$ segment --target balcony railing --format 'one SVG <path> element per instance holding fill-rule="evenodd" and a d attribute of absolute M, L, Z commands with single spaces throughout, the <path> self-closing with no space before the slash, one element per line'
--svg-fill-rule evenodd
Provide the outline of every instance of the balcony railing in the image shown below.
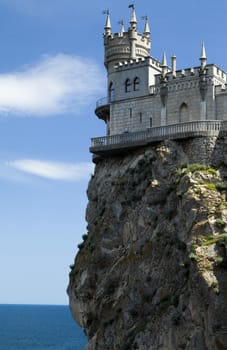
<path fill-rule="evenodd" d="M 110 102 L 108 97 L 102 97 L 104 98 L 100 98 L 96 103 L 96 108 L 98 108 L 109 104 Z"/>
<path fill-rule="evenodd" d="M 90 151 L 93 153 L 100 153 L 111 150 L 118 149 L 134 147 L 141 145 L 149 144 L 167 139 L 181 139 L 190 137 L 207 136 L 218 136 L 220 133 L 227 134 L 227 121 L 208 120 L 204 121 L 195 121 L 184 123 L 175 124 L 164 126 L 150 128 L 144 131 L 132 132 L 108 136 L 105 136 L 91 139 L 91 146 Z"/>

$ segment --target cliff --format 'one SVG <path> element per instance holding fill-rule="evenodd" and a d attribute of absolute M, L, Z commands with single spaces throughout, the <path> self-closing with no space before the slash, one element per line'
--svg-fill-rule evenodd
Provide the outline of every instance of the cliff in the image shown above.
<path fill-rule="evenodd" d="M 74 318 L 84 329 L 89 341 L 87 350 L 176 350 L 180 349 L 195 350 L 227 350 L 227 209 L 226 194 L 227 184 L 224 180 L 226 165 L 224 150 L 225 141 L 221 140 L 217 146 L 219 158 L 213 148 L 213 166 L 191 163 L 200 157 L 200 149 L 191 149 L 189 142 L 175 142 L 169 141 L 139 149 L 127 154 L 102 159 L 96 164 L 95 173 L 89 183 L 88 194 L 89 203 L 87 209 L 88 235 L 83 235 L 84 239 L 71 270 L 68 290 L 71 311 Z"/>

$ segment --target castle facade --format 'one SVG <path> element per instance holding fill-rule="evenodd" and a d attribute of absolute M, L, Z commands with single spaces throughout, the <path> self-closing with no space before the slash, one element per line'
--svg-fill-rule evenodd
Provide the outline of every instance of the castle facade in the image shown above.
<path fill-rule="evenodd" d="M 199 66 L 180 70 L 176 70 L 176 56 L 171 57 L 172 63 L 170 68 L 167 64 L 165 53 L 161 62 L 150 56 L 151 42 L 148 18 L 145 18 L 145 25 L 143 34 L 138 32 L 135 8 L 132 5 L 132 15 L 129 30 L 125 31 L 123 23 L 120 33 L 112 33 L 109 12 L 107 16 L 104 36 L 105 58 L 108 79 L 107 86 L 107 98 L 97 101 L 96 115 L 107 123 L 107 135 L 112 135 L 140 131 L 155 127 L 201 120 L 227 120 L 227 92 L 226 87 L 227 79 L 226 74 L 221 68 L 214 64 L 208 64 L 204 44 L 202 46 Z"/>

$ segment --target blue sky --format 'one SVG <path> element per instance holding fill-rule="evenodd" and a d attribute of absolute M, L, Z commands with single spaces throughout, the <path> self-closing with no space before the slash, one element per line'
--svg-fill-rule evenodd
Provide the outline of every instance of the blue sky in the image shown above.
<path fill-rule="evenodd" d="M 85 210 L 87 202 L 86 188 L 93 169 L 89 147 L 91 137 L 105 135 L 105 126 L 94 114 L 95 101 L 105 95 L 105 81 L 106 75 L 103 65 L 103 45 L 102 36 L 105 19 L 101 12 L 109 7 L 113 31 L 119 31 L 118 21 L 123 18 L 127 29 L 131 11 L 127 8 L 131 1 L 117 0 L 106 1 L 44 0 L 0 0 L 0 39 L 1 47 L 0 70 L 0 274 L 1 282 L 0 303 L 28 303 L 67 304 L 67 297 L 65 291 L 68 281 L 69 266 L 73 261 L 81 236 L 86 233 Z M 141 16 L 148 15 L 152 38 L 152 48 L 151 55 L 160 60 L 164 50 L 170 63 L 170 55 L 177 54 L 177 69 L 198 66 L 201 44 L 205 42 L 208 59 L 208 63 L 215 63 L 227 71 L 226 22 L 227 4 L 226 0 L 210 1 L 203 0 L 186 2 L 178 0 L 166 1 L 156 1 L 134 0 L 140 30 L 144 30 Z"/>

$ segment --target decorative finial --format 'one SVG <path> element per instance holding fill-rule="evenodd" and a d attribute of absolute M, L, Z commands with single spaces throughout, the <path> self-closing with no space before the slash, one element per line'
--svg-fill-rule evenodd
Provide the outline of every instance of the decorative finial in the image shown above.
<path fill-rule="evenodd" d="M 167 67 L 167 61 L 165 51 L 163 54 L 162 63 L 162 67 Z"/>
<path fill-rule="evenodd" d="M 201 57 L 199 58 L 204 59 L 205 58 L 206 59 L 207 58 L 206 55 L 205 45 L 203 41 L 201 51 Z"/>
<path fill-rule="evenodd" d="M 204 69 L 206 65 L 207 58 L 206 54 L 205 45 L 204 43 L 202 44 L 201 53 L 200 59 L 201 63 L 201 68 Z"/>
<path fill-rule="evenodd" d="M 117 24 L 121 25 L 121 33 L 122 35 L 125 31 L 124 25 L 124 21 L 122 20 L 117 22 L 119 23 Z"/>
<path fill-rule="evenodd" d="M 148 16 L 146 15 L 144 16 L 142 16 L 142 20 L 145 20 L 144 35 L 148 37 L 150 36 L 150 30 L 148 20 Z"/>
<path fill-rule="evenodd" d="M 106 11 L 105 9 L 102 13 L 102 14 L 106 14 L 107 15 L 105 27 L 104 26 L 105 31 L 105 35 L 111 35 L 111 29 L 110 16 L 110 12 L 108 8 Z"/>
<path fill-rule="evenodd" d="M 103 14 L 111 15 L 110 14 L 110 13 L 109 9 L 105 9 L 107 10 L 103 10 L 102 13 Z"/>
<path fill-rule="evenodd" d="M 132 29 L 136 29 L 137 23 L 136 15 L 135 11 L 135 7 L 134 4 L 129 5 L 129 8 L 132 8 L 132 16 L 130 21 L 131 27 Z"/>
<path fill-rule="evenodd" d="M 162 67 L 162 76 L 163 78 L 166 77 L 167 71 L 168 73 L 168 68 L 166 56 L 165 52 L 164 51 L 163 55 L 161 67 Z"/>

